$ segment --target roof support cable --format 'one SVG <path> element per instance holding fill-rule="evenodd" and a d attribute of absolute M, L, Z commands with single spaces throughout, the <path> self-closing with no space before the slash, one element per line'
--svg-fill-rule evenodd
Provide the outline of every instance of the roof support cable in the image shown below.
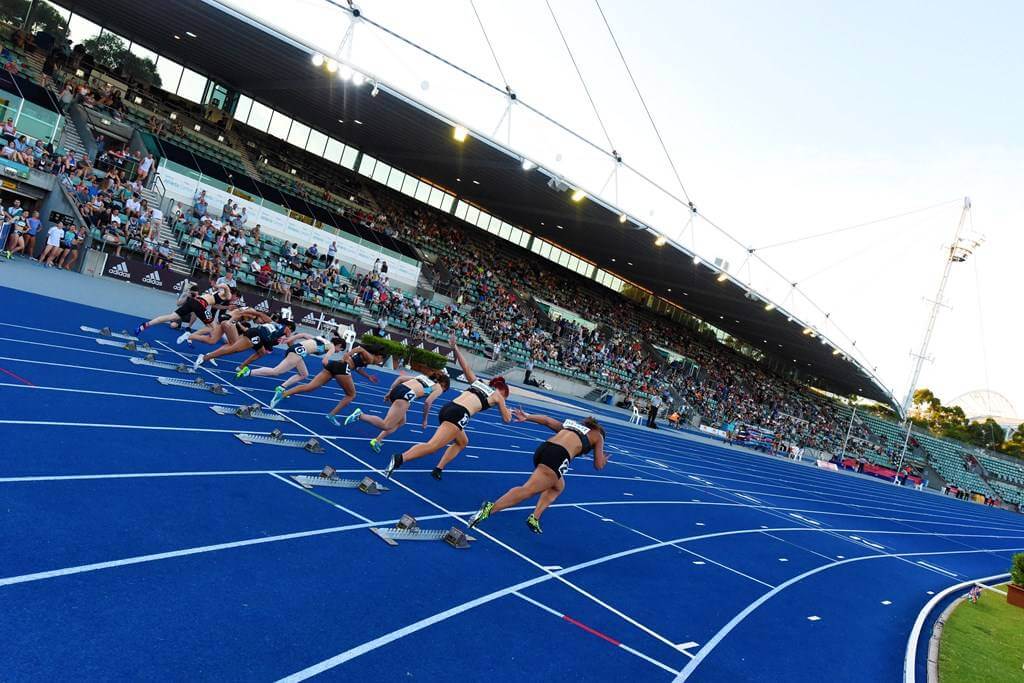
<path fill-rule="evenodd" d="M 589 89 L 578 64 L 555 14 L 549 0 L 545 0 L 546 5 L 571 61 L 590 104 L 596 119 L 614 157 L 618 158 L 619 156 L 611 140 L 610 136 Z"/>
<path fill-rule="evenodd" d="M 595 4 L 606 27 L 622 63 L 661 147 L 676 180 L 687 202 L 693 205 L 683 183 L 680 175 L 657 126 L 623 53 L 616 37 L 604 13 L 599 0 L 595 0 Z"/>

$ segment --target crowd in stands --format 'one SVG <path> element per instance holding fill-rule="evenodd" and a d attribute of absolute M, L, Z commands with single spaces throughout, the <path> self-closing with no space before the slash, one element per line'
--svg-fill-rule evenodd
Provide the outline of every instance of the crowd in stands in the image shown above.
<path fill-rule="evenodd" d="M 294 299 L 324 306 L 344 302 L 376 317 L 380 329 L 397 325 L 415 338 L 443 338 L 453 328 L 463 342 L 489 349 L 492 358 L 570 375 L 624 397 L 622 403 L 675 416 L 675 425 L 691 414 L 714 426 L 745 424 L 771 431 L 778 442 L 828 452 L 844 450 L 857 459 L 894 463 L 903 444 L 891 444 L 859 421 L 841 419 L 835 403 L 775 374 L 734 350 L 539 257 L 386 188 L 369 188 L 339 167 L 246 127 L 243 132 L 261 153 L 256 163 L 264 179 L 301 198 L 327 203 L 364 228 L 416 246 L 426 256 L 436 289 L 454 302 L 442 307 L 391 285 L 383 259 L 365 273 L 336 259 L 337 245 L 301 245 L 267 238 L 233 201 L 214 209 L 199 192 L 190 206 L 179 206 L 170 218 L 196 270 L 213 278 L 241 279 L 289 303 Z M 139 194 L 154 161 L 98 137 L 96 162 L 19 135 L 9 120 L 3 127 L 3 157 L 57 174 L 78 203 L 86 225 L 69 227 L 79 245 L 88 228 L 119 255 L 124 248 L 141 252 L 147 260 L 165 266 L 172 246 L 158 240 L 160 215 Z M 43 75 L 50 79 L 63 109 L 75 102 L 145 126 L 154 135 L 194 136 L 188 116 L 213 123 L 215 133 L 231 132 L 231 118 L 205 107 L 176 103 L 175 110 L 189 113 L 171 118 L 169 109 L 153 101 L 143 113 L 112 87 L 90 87 L 88 77 L 95 60 L 77 47 L 48 56 Z M 41 228 L 11 207 L 2 218 L 17 225 L 21 252 Z M 85 69 L 86 79 L 60 78 L 61 66 Z M 572 312 L 581 322 L 545 313 L 547 303 Z M 670 349 L 687 360 L 668 362 L 652 345 Z M 279 169 L 301 167 L 298 176 Z M 64 265 L 63 255 L 53 265 Z"/>

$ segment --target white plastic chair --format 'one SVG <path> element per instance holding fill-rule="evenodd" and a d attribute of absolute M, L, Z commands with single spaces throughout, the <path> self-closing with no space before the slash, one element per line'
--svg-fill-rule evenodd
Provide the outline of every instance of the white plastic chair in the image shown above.
<path fill-rule="evenodd" d="M 629 421 L 634 424 L 641 424 L 642 420 L 641 414 L 635 405 L 632 408 L 632 414 Z"/>

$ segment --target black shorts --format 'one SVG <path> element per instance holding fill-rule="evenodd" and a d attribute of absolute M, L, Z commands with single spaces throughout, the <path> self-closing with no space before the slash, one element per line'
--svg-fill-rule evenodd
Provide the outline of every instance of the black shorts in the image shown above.
<path fill-rule="evenodd" d="M 348 363 L 343 360 L 333 360 L 328 362 L 325 368 L 332 376 L 349 376 L 351 373 L 351 369 Z"/>
<path fill-rule="evenodd" d="M 206 324 L 212 323 L 214 319 L 214 312 L 203 300 L 192 297 L 190 297 L 175 311 L 176 315 L 186 324 L 190 322 L 193 314 L 202 322 Z"/>
<path fill-rule="evenodd" d="M 252 345 L 253 350 L 264 350 L 271 351 L 277 342 L 271 338 L 268 332 L 261 328 L 257 327 L 249 330 L 246 334 Z"/>
<path fill-rule="evenodd" d="M 535 466 L 544 465 L 548 467 L 555 472 L 558 478 L 562 477 L 568 469 L 572 458 L 564 447 L 554 443 L 545 441 L 536 449 L 533 460 Z"/>
<path fill-rule="evenodd" d="M 439 412 L 438 417 L 440 423 L 447 422 L 454 424 L 463 431 L 471 416 L 468 410 L 464 407 L 456 403 L 452 402 L 442 407 Z"/>
<path fill-rule="evenodd" d="M 388 395 L 386 400 L 392 403 L 396 401 L 403 400 L 411 403 L 417 397 L 414 391 L 403 384 L 396 385 Z"/>

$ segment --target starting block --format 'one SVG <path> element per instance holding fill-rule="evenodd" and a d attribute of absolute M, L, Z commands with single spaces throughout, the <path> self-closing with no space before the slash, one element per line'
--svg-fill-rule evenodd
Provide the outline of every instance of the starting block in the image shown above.
<path fill-rule="evenodd" d="M 425 530 L 420 528 L 416 519 L 410 515 L 404 514 L 394 528 L 385 528 L 371 527 L 370 531 L 390 546 L 395 547 L 399 541 L 436 541 L 441 540 L 453 547 L 463 549 L 469 547 L 469 542 L 477 540 L 454 526 L 449 531 L 439 530 Z"/>
<path fill-rule="evenodd" d="M 140 365 L 171 370 L 186 374 L 193 374 L 195 371 L 188 365 L 184 363 L 177 364 L 166 362 L 156 361 L 150 353 L 145 358 L 141 358 L 134 356 L 130 357 L 130 362 L 136 365 Z"/>
<path fill-rule="evenodd" d="M 291 479 L 306 489 L 317 487 L 356 489 L 369 495 L 377 495 L 390 489 L 379 485 L 368 477 L 361 480 L 337 478 L 335 468 L 327 465 L 319 475 L 292 475 Z M 364 487 L 365 482 L 370 483 Z"/>
<path fill-rule="evenodd" d="M 259 444 L 280 446 L 298 448 L 302 448 L 312 453 L 323 453 L 324 450 L 317 439 L 313 438 L 304 441 L 284 438 L 280 429 L 276 429 L 269 434 L 236 433 L 234 436 L 247 445 Z"/>
<path fill-rule="evenodd" d="M 97 344 L 105 346 L 117 347 L 124 350 L 146 352 L 144 353 L 155 355 L 160 352 L 153 348 L 147 343 L 138 346 L 135 341 L 129 340 L 125 342 L 115 341 L 111 339 L 96 339 Z"/>
<path fill-rule="evenodd" d="M 81 325 L 80 330 L 87 333 L 98 334 L 105 337 L 110 337 L 130 341 L 138 341 L 138 337 L 130 334 L 127 330 L 123 330 L 120 332 L 114 332 L 108 327 L 104 327 L 100 329 Z"/>
<path fill-rule="evenodd" d="M 206 390 L 219 395 L 229 394 L 228 390 L 218 383 L 211 384 L 207 384 L 201 376 L 191 380 L 181 378 L 161 377 L 157 377 L 157 381 L 161 384 L 167 386 L 175 386 Z"/>
<path fill-rule="evenodd" d="M 235 406 L 211 405 L 210 409 L 219 415 L 234 415 L 243 419 L 261 419 L 273 421 L 284 422 L 288 419 L 278 413 L 265 411 L 259 403 L 251 405 Z"/>

